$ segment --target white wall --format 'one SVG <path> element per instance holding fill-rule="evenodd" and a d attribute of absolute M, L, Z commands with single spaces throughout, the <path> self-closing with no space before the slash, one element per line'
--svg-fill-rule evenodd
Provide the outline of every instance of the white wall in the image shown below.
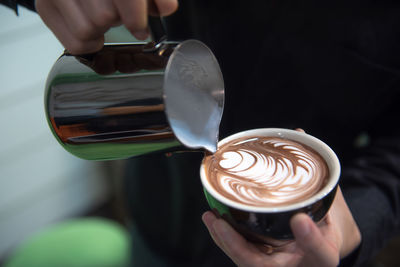
<path fill-rule="evenodd" d="M 20 7 L 20 16 L 18 18 L 12 10 L 0 5 L 0 258 L 29 235 L 51 223 L 56 222 L 65 218 L 78 215 L 99 204 L 107 199 L 108 193 L 107 181 L 102 173 L 99 162 L 89 162 L 75 158 L 63 149 L 56 141 L 49 130 L 44 113 L 43 97 L 45 80 L 52 65 L 64 49 L 41 21 L 38 15 Z"/>

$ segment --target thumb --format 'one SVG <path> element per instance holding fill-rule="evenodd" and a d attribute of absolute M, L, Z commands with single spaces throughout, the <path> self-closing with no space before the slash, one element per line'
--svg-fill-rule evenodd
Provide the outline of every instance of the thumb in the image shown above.
<path fill-rule="evenodd" d="M 305 266 L 336 266 L 339 262 L 339 253 L 337 247 L 331 243 L 330 244 L 322 234 L 320 230 L 310 217 L 303 213 L 294 216 L 291 220 L 291 228 L 295 237 L 296 243 L 299 247 L 305 254 L 304 259 Z"/>

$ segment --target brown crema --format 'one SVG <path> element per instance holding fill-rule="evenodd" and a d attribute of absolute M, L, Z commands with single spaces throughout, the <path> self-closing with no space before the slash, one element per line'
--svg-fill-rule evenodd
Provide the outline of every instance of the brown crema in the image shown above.
<path fill-rule="evenodd" d="M 219 147 L 215 154 L 206 156 L 203 161 L 208 181 L 215 190 L 224 197 L 236 202 L 251 206 L 264 207 L 280 207 L 300 202 L 313 196 L 326 184 L 329 174 L 328 167 L 324 159 L 313 149 L 296 141 L 275 137 L 252 136 L 233 140 Z"/>

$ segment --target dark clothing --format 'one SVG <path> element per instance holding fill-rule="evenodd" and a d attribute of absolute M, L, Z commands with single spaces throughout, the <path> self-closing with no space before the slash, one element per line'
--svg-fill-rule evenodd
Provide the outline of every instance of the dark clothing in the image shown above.
<path fill-rule="evenodd" d="M 349 265 L 361 265 L 375 254 L 389 238 L 398 233 L 400 228 L 400 63 L 400 4 L 393 1 L 296 1 L 276 0 L 258 1 L 188 1 L 180 1 L 179 11 L 167 19 L 168 31 L 171 40 L 194 38 L 202 40 L 213 50 L 221 66 L 225 81 L 226 99 L 223 120 L 221 126 L 221 138 L 242 130 L 268 127 L 301 128 L 329 144 L 338 155 L 342 165 L 341 186 L 345 198 L 361 231 L 363 241 L 359 249 L 351 257 Z M 202 155 L 192 152 L 174 154 L 169 157 L 162 155 L 148 155 L 130 160 L 126 173 L 126 193 L 129 210 L 134 223 L 134 233 L 141 241 L 133 240 L 135 258 L 146 254 L 137 255 L 138 251 L 146 251 L 175 266 L 228 266 L 233 264 L 213 243 L 200 219 L 201 215 L 208 207 L 203 196 L 198 172 Z"/>
<path fill-rule="evenodd" d="M 125 179 L 126 196 L 129 206 L 128 212 L 130 212 L 133 223 L 132 255 L 133 261 L 132 266 L 225 266 L 232 266 L 232 262 L 212 241 L 201 219 L 202 213 L 209 209 L 204 196 L 199 176 L 199 169 L 202 153 L 190 152 L 186 153 L 175 153 L 168 157 L 163 154 L 148 155 L 130 160 Z M 156 264 L 148 259 L 157 257 Z"/>
<path fill-rule="evenodd" d="M 179 12 L 168 19 L 170 39 L 179 40 L 195 37 L 205 42 L 215 53 L 221 66 L 225 81 L 226 99 L 221 130 L 221 137 L 246 129 L 268 127 L 301 128 L 330 145 L 338 155 L 342 165 L 341 186 L 346 200 L 361 231 L 363 240 L 359 249 L 343 265 L 362 265 L 384 246 L 385 241 L 400 231 L 400 127 L 399 123 L 400 106 L 400 4 L 387 1 L 377 3 L 373 1 L 362 2 L 336 1 L 329 3 L 318 1 L 259 1 L 255 2 L 230 1 L 228 6 L 225 1 L 181 1 Z M 128 167 L 129 178 L 136 186 L 128 186 L 132 216 L 137 223 L 137 227 L 153 250 L 170 259 L 185 255 L 187 259 L 200 264 L 215 247 L 201 225 L 200 218 L 202 211 L 207 209 L 201 190 L 198 174 L 200 158 L 189 154 L 167 158 L 163 156 L 147 156 L 132 160 L 133 164 Z M 139 193 L 150 187 L 152 195 L 158 198 L 152 209 L 159 212 L 150 216 L 146 206 L 140 204 L 148 200 L 147 194 Z M 149 223 L 164 222 L 158 229 Z"/>

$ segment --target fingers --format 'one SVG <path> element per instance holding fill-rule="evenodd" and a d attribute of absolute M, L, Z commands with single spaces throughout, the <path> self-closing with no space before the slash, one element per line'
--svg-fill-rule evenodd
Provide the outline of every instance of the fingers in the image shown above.
<path fill-rule="evenodd" d="M 228 224 L 228 223 L 221 219 L 217 219 L 212 212 L 206 212 L 202 218 L 210 233 L 210 234 L 217 245 L 239 266 L 260 266 L 259 264 L 263 263 L 263 259 L 260 255 L 260 251 L 254 247 L 254 245 L 248 242 Z"/>
<path fill-rule="evenodd" d="M 90 40 L 94 38 L 96 34 L 93 30 L 94 27 L 92 26 L 90 21 L 83 11 L 77 3 L 77 2 L 73 0 L 67 1 L 58 0 L 54 0 L 55 6 L 58 12 L 62 17 L 64 22 L 64 26 L 68 28 L 68 31 L 72 33 L 77 39 L 84 40 Z M 73 17 L 75 19 L 68 19 Z"/>
<path fill-rule="evenodd" d="M 120 18 L 116 7 L 112 1 L 108 0 L 86 0 L 79 2 L 82 8 L 87 15 L 93 25 L 98 28 L 103 32 L 106 32 L 110 27 L 120 25 Z"/>
<path fill-rule="evenodd" d="M 359 229 L 352 215 L 350 210 L 347 205 L 343 195 L 340 187 L 339 186 L 333 203 L 327 215 L 331 214 L 332 223 L 338 230 L 340 234 L 337 239 L 339 240 L 340 244 L 340 254 L 341 258 L 345 257 L 358 247 L 361 242 L 361 234 Z"/>
<path fill-rule="evenodd" d="M 175 0 L 153 0 L 157 6 L 158 12 L 160 16 L 167 16 L 175 12 L 178 7 L 178 2 Z"/>
<path fill-rule="evenodd" d="M 73 1 L 66 1 L 59 6 L 60 2 L 56 1 L 36 0 L 36 9 L 44 22 L 64 46 L 71 54 L 80 54 L 94 52 L 100 50 L 102 47 L 104 42 L 104 38 L 102 34 L 87 34 L 90 22 L 85 18 L 79 10 L 77 15 L 77 20 L 83 25 L 82 28 L 76 29 L 78 24 L 72 21 L 66 14 L 71 14 L 78 8 Z M 69 6 L 64 10 L 66 2 Z"/>
<path fill-rule="evenodd" d="M 137 38 L 141 40 L 146 39 L 148 35 L 147 26 L 147 0 L 137 0 L 133 1 L 121 0 L 114 0 L 114 1 L 122 22 L 131 33 Z"/>
<path fill-rule="evenodd" d="M 215 223 L 217 219 L 215 215 L 210 211 L 208 211 L 203 214 L 202 219 L 208 230 L 212 238 L 219 248 L 220 247 L 222 250 L 222 243 L 219 238 L 214 229 L 214 223 Z"/>
<path fill-rule="evenodd" d="M 291 221 L 291 227 L 295 237 L 295 241 L 286 249 L 281 252 L 277 252 L 270 255 L 266 255 L 260 252 L 255 245 L 247 241 L 226 222 L 222 219 L 218 219 L 210 212 L 206 212 L 203 216 L 203 220 L 216 244 L 239 266 L 300 266 L 315 267 L 324 266 L 328 267 L 333 266 L 337 266 L 339 262 L 339 254 L 337 246 L 333 243 L 328 241 L 311 218 L 304 214 L 299 214 L 294 216 Z"/>
<path fill-rule="evenodd" d="M 109 28 L 123 23 L 135 37 L 142 40 L 148 37 L 147 21 L 149 0 L 44 0 L 36 0 L 36 8 L 38 13 L 42 19 L 68 51 L 72 54 L 84 54 L 98 51 L 102 48 L 104 41 L 104 34 Z M 156 4 L 159 14 L 163 16 L 168 15 L 175 11 L 178 5 L 177 0 L 152 0 Z"/>
<path fill-rule="evenodd" d="M 171 14 L 177 9 L 178 5 L 177 0 L 113 0 L 118 10 L 122 22 L 133 35 L 137 38 L 141 40 L 145 39 L 149 36 L 147 25 L 148 17 L 148 13 L 153 15 L 166 16 Z"/>
<path fill-rule="evenodd" d="M 339 255 L 338 248 L 333 244 L 327 241 L 311 218 L 304 214 L 297 214 L 292 218 L 291 223 L 291 227 L 296 240 L 296 244 L 304 251 L 305 255 L 304 261 L 305 265 L 303 266 L 336 266 L 339 262 Z"/>

